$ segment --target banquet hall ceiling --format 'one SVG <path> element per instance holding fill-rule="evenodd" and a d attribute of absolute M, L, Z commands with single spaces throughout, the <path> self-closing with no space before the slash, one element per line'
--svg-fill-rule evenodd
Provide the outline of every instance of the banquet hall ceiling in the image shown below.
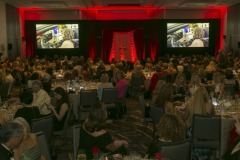
<path fill-rule="evenodd" d="M 230 6 L 235 4 L 240 3 L 240 0 L 0 0 L 5 2 L 16 7 L 23 8 L 50 8 L 57 9 L 78 8 L 83 8 L 104 7 L 145 7 L 168 8 L 196 8 L 213 7 Z"/>

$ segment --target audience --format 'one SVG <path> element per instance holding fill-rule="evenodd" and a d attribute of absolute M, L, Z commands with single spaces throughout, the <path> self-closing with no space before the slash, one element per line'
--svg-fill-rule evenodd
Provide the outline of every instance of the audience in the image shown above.
<path fill-rule="evenodd" d="M 98 86 L 98 94 L 99 100 L 101 100 L 103 88 L 115 86 L 118 90 L 118 98 L 121 99 L 125 98 L 129 82 L 131 76 L 141 76 L 145 82 L 144 86 L 151 84 L 147 91 L 155 104 L 164 109 L 165 113 L 171 116 L 181 116 L 179 118 L 184 120 L 188 132 L 188 136 L 191 136 L 192 114 L 215 114 L 214 108 L 208 100 L 208 92 L 211 93 L 212 89 L 219 98 L 227 98 L 223 96 L 229 92 L 229 86 L 233 86 L 233 94 L 235 98 L 239 90 L 237 78 L 240 65 L 239 59 L 235 58 L 233 63 L 233 57 L 229 56 L 226 64 L 218 62 L 214 57 L 198 55 L 184 56 L 165 55 L 164 57 L 157 57 L 153 63 L 149 58 L 144 66 L 144 61 L 137 61 L 134 65 L 134 70 L 131 72 L 127 66 L 126 61 L 116 60 L 110 67 L 110 71 L 107 65 L 100 61 L 98 65 L 89 58 L 86 64 L 84 58 L 72 57 L 70 61 L 66 58 L 56 56 L 52 59 L 48 57 L 41 59 L 37 57 L 32 58 L 22 61 L 19 57 L 12 63 L 6 60 L 0 67 L 0 83 L 13 82 L 17 85 L 27 86 L 26 80 L 32 77 L 29 85 L 34 93 L 23 91 L 20 96 L 20 100 L 23 107 L 17 110 L 14 117 L 23 117 L 31 125 L 31 119 L 48 115 L 52 113 L 55 117 L 54 124 L 54 130 L 62 130 L 67 114 L 69 111 L 68 96 L 63 88 L 56 88 L 53 92 L 57 101 L 57 105 L 53 107 L 50 103 L 50 96 L 42 88 L 42 84 L 39 80 L 48 83 L 52 78 L 53 72 L 63 68 L 63 74 L 67 68 L 69 73 L 74 68 L 75 70 L 69 75 L 74 75 L 73 80 L 75 77 L 80 78 L 79 83 L 91 80 L 97 81 L 100 77 L 101 82 Z M 84 136 L 91 136 L 90 141 L 97 137 L 101 139 L 101 135 L 107 134 L 110 138 L 104 140 L 105 146 L 100 146 L 104 152 L 113 152 L 122 145 L 127 145 L 126 141 L 114 141 L 103 127 L 106 118 L 104 114 L 99 117 L 91 118 L 91 112 L 89 117 L 84 123 L 82 131 Z M 0 110 L 0 124 L 2 127 L 12 119 L 7 110 Z M 226 159 L 231 159 L 237 155 L 236 147 L 238 143 L 238 138 L 224 157 Z M 175 108 L 175 103 L 178 107 L 176 100 L 180 94 L 185 98 L 184 109 Z M 142 69 L 145 68 L 148 72 L 155 65 L 156 72 L 152 75 L 151 79 L 146 79 Z M 205 155 L 209 157 L 208 153 L 196 151 L 202 154 L 194 154 L 195 157 L 201 158 Z M 87 146 L 88 151 L 87 153 L 90 158 L 92 156 L 90 152 L 92 146 Z M 165 80 L 159 80 L 159 76 L 164 76 L 169 77 Z M 103 119 L 100 123 L 95 121 L 102 117 Z M 187 101 L 188 93 L 192 96 Z M 82 143 L 80 147 L 85 148 L 85 144 Z M 133 90 L 130 85 L 129 94 Z M 49 91 L 52 85 L 49 82 Z M 109 83 L 109 79 L 108 75 L 109 73 L 111 81 Z M 151 152 L 151 158 L 155 154 Z M 232 71 L 238 72 L 234 75 Z M 167 138 L 163 138 L 163 142 Z M 94 66 L 100 66 L 97 68 Z M 63 79 L 65 82 L 67 79 Z"/>

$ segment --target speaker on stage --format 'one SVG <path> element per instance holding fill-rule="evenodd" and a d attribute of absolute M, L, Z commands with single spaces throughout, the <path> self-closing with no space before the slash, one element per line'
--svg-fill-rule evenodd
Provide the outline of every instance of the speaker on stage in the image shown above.
<path fill-rule="evenodd" d="M 11 51 L 12 49 L 12 44 L 10 42 L 8 45 L 8 51 Z"/>
<path fill-rule="evenodd" d="M 238 48 L 240 48 L 240 42 L 238 42 Z"/>

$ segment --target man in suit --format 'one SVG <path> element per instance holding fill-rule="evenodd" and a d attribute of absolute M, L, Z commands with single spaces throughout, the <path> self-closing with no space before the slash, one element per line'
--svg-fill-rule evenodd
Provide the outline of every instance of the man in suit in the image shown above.
<path fill-rule="evenodd" d="M 21 125 L 17 123 L 11 122 L 7 122 L 9 123 L 4 124 L 0 130 L 0 159 L 3 160 L 13 160 L 13 154 L 12 149 L 18 148 L 21 143 L 23 139 L 23 129 Z"/>

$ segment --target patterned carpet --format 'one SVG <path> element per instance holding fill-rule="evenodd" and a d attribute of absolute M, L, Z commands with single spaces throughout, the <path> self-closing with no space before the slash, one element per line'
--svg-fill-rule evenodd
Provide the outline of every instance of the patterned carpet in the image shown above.
<path fill-rule="evenodd" d="M 151 142 L 153 134 L 153 129 L 152 124 L 149 124 L 147 128 L 143 126 L 143 123 L 141 113 L 139 109 L 137 100 L 135 99 L 128 99 L 127 102 L 127 114 L 120 119 L 118 120 L 114 120 L 111 122 L 107 123 L 106 127 L 107 129 L 111 134 L 114 139 L 124 139 L 128 141 L 129 142 L 129 146 L 126 150 L 130 153 L 138 153 L 142 155 L 146 153 L 148 147 Z M 67 141 L 68 139 L 68 144 L 67 149 L 68 147 L 67 155 L 64 148 L 64 146 L 63 139 L 61 139 L 57 138 L 55 142 L 56 145 L 55 145 L 57 153 L 58 160 L 63 160 L 70 159 L 68 155 L 72 156 L 73 148 L 72 130 L 72 126 L 70 126 L 68 132 Z"/>

